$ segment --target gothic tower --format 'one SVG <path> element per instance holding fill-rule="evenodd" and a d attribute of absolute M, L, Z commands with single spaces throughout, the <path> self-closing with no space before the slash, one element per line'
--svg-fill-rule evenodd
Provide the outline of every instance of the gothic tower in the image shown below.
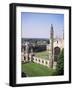
<path fill-rule="evenodd" d="M 50 52 L 51 57 L 49 65 L 50 65 L 50 68 L 53 68 L 54 54 L 53 47 L 54 38 L 54 34 L 53 25 L 51 24 L 50 36 L 50 40 L 51 48 L 50 46 L 51 50 L 51 54 Z"/>

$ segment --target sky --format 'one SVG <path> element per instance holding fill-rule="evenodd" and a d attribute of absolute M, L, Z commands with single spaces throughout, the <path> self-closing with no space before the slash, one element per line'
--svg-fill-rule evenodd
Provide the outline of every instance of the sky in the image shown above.
<path fill-rule="evenodd" d="M 64 23 L 64 15 L 62 14 L 58 14 L 44 13 L 36 13 L 26 12 L 22 12 L 21 15 L 21 37 L 24 38 L 48 38 L 46 39 L 50 38 L 50 34 L 51 24 L 53 24 L 54 34 L 54 38 L 62 38 L 63 37 Z"/>

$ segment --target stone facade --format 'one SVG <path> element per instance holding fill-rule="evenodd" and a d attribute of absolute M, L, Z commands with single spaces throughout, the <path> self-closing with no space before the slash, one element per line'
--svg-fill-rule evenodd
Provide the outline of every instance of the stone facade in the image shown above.
<path fill-rule="evenodd" d="M 21 55 L 21 59 L 23 63 L 30 62 L 31 62 L 31 61 L 36 63 L 41 64 L 48 67 L 49 68 L 51 68 L 56 69 L 57 61 L 58 60 L 56 60 L 58 55 L 59 55 L 60 51 L 59 49 L 63 50 L 61 49 L 64 48 L 64 40 L 62 39 L 58 39 L 54 40 L 54 33 L 53 26 L 51 23 L 50 37 L 50 44 L 46 44 L 46 50 L 48 51 L 48 55 L 49 59 L 48 60 L 42 59 L 44 58 L 39 58 L 35 56 L 32 48 L 31 47 L 31 51 L 29 54 L 29 44 L 31 43 L 27 42 L 26 42 L 24 46 L 25 46 L 25 50 L 22 50 Z M 56 52 L 57 49 L 58 54 Z"/>

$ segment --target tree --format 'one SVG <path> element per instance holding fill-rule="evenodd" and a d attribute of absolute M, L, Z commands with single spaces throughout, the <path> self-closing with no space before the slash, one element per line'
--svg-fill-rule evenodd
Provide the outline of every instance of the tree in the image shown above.
<path fill-rule="evenodd" d="M 58 58 L 56 72 L 57 70 L 57 75 L 63 75 L 64 73 L 64 50 L 63 48 Z"/>

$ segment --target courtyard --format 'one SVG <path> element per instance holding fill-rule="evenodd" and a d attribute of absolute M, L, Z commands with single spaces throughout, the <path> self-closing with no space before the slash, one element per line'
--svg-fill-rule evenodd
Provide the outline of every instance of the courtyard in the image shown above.
<path fill-rule="evenodd" d="M 37 52 L 36 51 L 35 56 L 41 58 L 48 60 L 49 60 L 50 55 L 50 51 L 43 51 L 41 52 Z"/>
<path fill-rule="evenodd" d="M 25 63 L 25 65 L 23 62 L 22 67 L 22 72 L 26 74 L 26 76 L 30 77 L 41 76 L 55 76 L 55 74 L 56 70 L 52 69 L 42 65 L 36 63 L 30 62 L 29 63 Z"/>

